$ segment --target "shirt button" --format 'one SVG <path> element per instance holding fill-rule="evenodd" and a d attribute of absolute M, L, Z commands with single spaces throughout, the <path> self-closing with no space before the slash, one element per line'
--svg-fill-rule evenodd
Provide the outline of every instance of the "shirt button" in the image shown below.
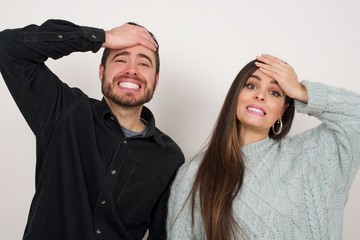
<path fill-rule="evenodd" d="M 62 39 L 63 37 L 63 35 L 58 35 L 58 39 Z"/>
<path fill-rule="evenodd" d="M 123 143 L 126 144 L 127 144 L 127 140 L 124 140 Z"/>
<path fill-rule="evenodd" d="M 97 229 L 96 231 L 96 235 L 97 233 L 98 235 L 102 233 L 101 230 Z"/>
<path fill-rule="evenodd" d="M 96 35 L 93 34 L 91 37 L 94 39 L 96 39 Z"/>
<path fill-rule="evenodd" d="M 105 205 L 106 204 L 106 200 L 102 200 L 101 203 L 101 205 Z"/>
<path fill-rule="evenodd" d="M 117 171 L 116 170 L 112 170 L 111 173 L 113 175 L 115 175 Z"/>

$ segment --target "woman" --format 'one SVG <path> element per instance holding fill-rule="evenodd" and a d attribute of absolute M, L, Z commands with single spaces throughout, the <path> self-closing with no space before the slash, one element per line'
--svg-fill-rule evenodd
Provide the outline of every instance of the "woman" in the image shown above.
<path fill-rule="evenodd" d="M 306 81 L 299 83 L 296 74 L 290 65 L 270 55 L 261 55 L 244 67 L 236 77 L 228 93 L 207 148 L 193 160 L 186 163 L 180 168 L 172 186 L 167 224 L 168 238 L 172 240 L 193 239 L 221 240 L 236 239 L 342 239 L 342 225 L 344 209 L 351 184 L 358 170 L 360 161 L 360 112 L 358 108 L 360 101 L 359 95 L 349 91 Z M 316 117 L 323 122 L 319 126 L 293 137 L 285 137 L 289 131 L 292 123 L 295 107 L 297 111 Z"/>

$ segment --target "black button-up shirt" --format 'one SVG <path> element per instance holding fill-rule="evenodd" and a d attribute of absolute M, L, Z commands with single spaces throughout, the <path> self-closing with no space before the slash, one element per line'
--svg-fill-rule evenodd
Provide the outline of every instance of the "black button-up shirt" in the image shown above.
<path fill-rule="evenodd" d="M 184 162 L 184 157 L 178 145 L 170 138 L 155 127 L 155 120 L 149 109 L 143 107 L 141 118 L 148 122 L 148 128 L 145 136 L 125 137 L 118 123 L 104 100 L 100 101 L 90 98 L 77 88 L 70 88 L 48 69 L 44 63 L 48 57 L 56 59 L 76 51 L 98 51 L 104 41 L 105 35 L 102 29 L 78 26 L 66 21 L 50 20 L 40 26 L 30 25 L 21 29 L 7 30 L 0 32 L 0 70 L 7 85 L 19 108 L 36 137 L 37 156 L 36 175 L 36 189 L 30 209 L 28 221 L 24 235 L 24 240 L 80 240 L 103 239 L 109 240 L 122 239 L 141 239 L 149 228 L 149 239 L 166 239 L 165 226 L 167 202 L 170 184 L 178 168 Z"/>

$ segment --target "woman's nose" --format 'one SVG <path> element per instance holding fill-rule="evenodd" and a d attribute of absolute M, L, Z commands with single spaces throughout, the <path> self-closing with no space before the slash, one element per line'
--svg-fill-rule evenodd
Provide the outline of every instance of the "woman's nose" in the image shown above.
<path fill-rule="evenodd" d="M 264 95 L 258 94 L 256 96 L 255 94 L 255 99 L 260 101 L 264 101 L 266 99 L 262 96 Z"/>

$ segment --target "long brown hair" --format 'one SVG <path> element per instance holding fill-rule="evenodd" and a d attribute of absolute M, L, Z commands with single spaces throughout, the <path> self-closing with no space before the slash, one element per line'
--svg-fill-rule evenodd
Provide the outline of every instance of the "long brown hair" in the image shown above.
<path fill-rule="evenodd" d="M 254 63 L 258 60 L 253 60 L 243 67 L 234 80 L 228 92 L 214 128 L 212 135 L 205 151 L 194 182 L 191 194 L 191 202 L 193 225 L 194 223 L 194 213 L 195 201 L 197 194 L 199 197 L 199 203 L 206 236 L 207 240 L 225 240 L 234 239 L 237 233 L 241 234 L 241 230 L 234 218 L 232 204 L 235 197 L 239 192 L 242 186 L 243 182 L 245 166 L 241 155 L 239 139 L 240 125 L 236 115 L 238 96 L 245 85 L 248 79 L 258 68 Z M 270 128 L 269 136 L 275 139 L 279 139 L 285 136 L 289 132 L 294 115 L 294 100 L 287 97 L 285 101 L 289 105 L 282 117 L 283 125 L 283 130 L 279 135 L 275 135 Z"/>

